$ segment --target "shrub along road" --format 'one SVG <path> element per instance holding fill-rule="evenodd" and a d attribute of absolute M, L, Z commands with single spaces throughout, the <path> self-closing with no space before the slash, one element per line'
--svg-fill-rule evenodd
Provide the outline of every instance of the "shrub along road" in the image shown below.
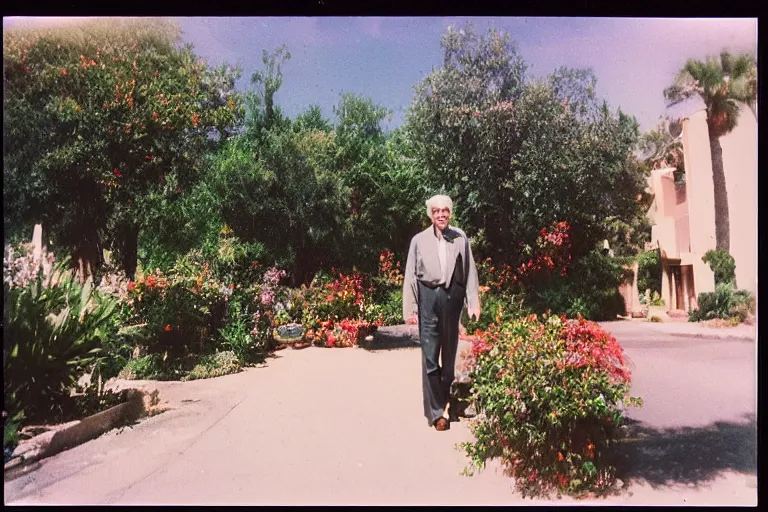
<path fill-rule="evenodd" d="M 454 445 L 471 438 L 466 419 L 452 425 L 450 432 L 430 430 L 421 414 L 420 350 L 404 342 L 396 349 L 309 349 L 279 351 L 267 366 L 220 378 L 182 383 L 159 383 L 161 396 L 173 409 L 40 462 L 39 467 L 4 484 L 5 504 L 527 504 L 494 464 L 470 477 L 460 475 L 468 459 Z M 733 339 L 683 338 L 653 329 L 646 323 L 610 323 L 604 326 L 616 334 L 633 364 L 633 395 L 644 398 L 644 408 L 628 410 L 632 439 L 622 447 L 627 462 L 620 477 L 627 483 L 620 494 L 599 502 L 611 504 L 722 505 L 756 505 L 756 390 L 754 341 Z M 574 500 L 550 498 L 536 503 L 566 503 Z"/>

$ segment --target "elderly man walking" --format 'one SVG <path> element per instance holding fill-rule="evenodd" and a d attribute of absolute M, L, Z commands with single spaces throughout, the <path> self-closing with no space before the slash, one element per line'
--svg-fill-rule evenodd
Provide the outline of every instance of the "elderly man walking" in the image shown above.
<path fill-rule="evenodd" d="M 437 195 L 426 201 L 427 214 L 432 221 L 432 225 L 412 238 L 406 264 L 403 289 L 403 315 L 407 323 L 413 324 L 418 323 L 422 355 L 422 365 L 424 412 L 430 424 L 441 432 L 450 428 L 449 402 L 458 345 L 459 323 L 465 300 L 469 317 L 479 317 L 480 311 L 477 271 L 467 236 L 462 230 L 449 224 L 453 206 L 452 200 L 446 195 Z"/>

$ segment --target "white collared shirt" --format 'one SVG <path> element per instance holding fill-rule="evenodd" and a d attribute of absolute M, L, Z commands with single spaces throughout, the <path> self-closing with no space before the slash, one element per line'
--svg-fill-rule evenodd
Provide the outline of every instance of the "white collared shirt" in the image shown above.
<path fill-rule="evenodd" d="M 440 265 L 442 277 L 438 285 L 443 285 L 447 283 L 447 275 L 446 277 L 447 269 L 447 242 L 439 229 L 435 229 L 437 239 L 438 249 L 438 254 Z"/>

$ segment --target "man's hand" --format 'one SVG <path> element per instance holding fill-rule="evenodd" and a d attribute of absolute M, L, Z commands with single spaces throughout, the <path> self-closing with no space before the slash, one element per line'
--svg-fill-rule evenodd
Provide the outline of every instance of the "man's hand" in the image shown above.
<path fill-rule="evenodd" d="M 412 313 L 408 319 L 406 319 L 406 324 L 410 325 L 414 325 L 418 324 L 418 318 L 416 313 Z"/>
<path fill-rule="evenodd" d="M 480 316 L 480 309 L 476 307 L 474 308 L 469 308 L 467 312 L 470 319 L 473 320 L 478 320 Z"/>

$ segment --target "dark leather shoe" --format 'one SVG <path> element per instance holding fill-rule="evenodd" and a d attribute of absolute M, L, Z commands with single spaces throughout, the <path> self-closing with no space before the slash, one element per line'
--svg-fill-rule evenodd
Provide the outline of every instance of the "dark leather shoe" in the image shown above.
<path fill-rule="evenodd" d="M 445 431 L 450 429 L 450 422 L 446 419 L 444 417 L 440 417 L 435 423 L 434 425 L 436 430 L 439 431 Z"/>

